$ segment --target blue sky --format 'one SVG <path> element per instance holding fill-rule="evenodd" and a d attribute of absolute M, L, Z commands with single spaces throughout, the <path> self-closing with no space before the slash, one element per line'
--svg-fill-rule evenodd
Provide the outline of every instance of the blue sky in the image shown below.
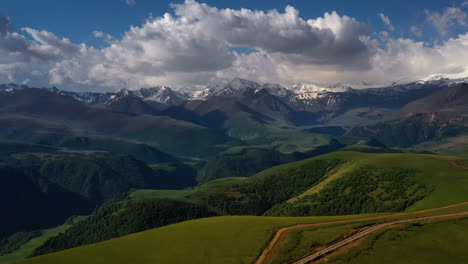
<path fill-rule="evenodd" d="M 132 6 L 127 5 L 124 0 L 82 0 L 78 1 L 72 0 L 2 0 L 0 7 L 0 14 L 9 16 L 17 28 L 30 27 L 41 30 L 48 30 L 60 36 L 69 38 L 75 42 L 83 42 L 99 47 L 105 45 L 101 40 L 94 37 L 92 32 L 96 30 L 102 31 L 117 37 L 125 33 L 131 25 L 140 26 L 150 16 L 156 17 L 174 11 L 168 6 L 172 3 L 182 3 L 182 0 L 135 0 L 136 4 Z M 345 0 L 329 0 L 325 1 L 303 0 L 236 0 L 222 1 L 207 0 L 200 1 L 219 8 L 231 8 L 235 9 L 244 8 L 259 10 L 277 9 L 281 11 L 288 5 L 296 7 L 304 19 L 315 18 L 321 16 L 326 12 L 336 11 L 341 15 L 347 15 L 367 23 L 377 31 L 386 30 L 378 14 L 382 13 L 390 18 L 396 29 L 393 35 L 411 37 L 409 27 L 414 24 L 426 32 L 422 39 L 430 41 L 441 39 L 428 23 L 424 11 L 429 10 L 438 11 L 451 6 L 458 6 L 465 1 L 443 0 L 398 0 L 386 1 L 364 0 L 357 1 Z M 463 29 L 456 28 L 450 33 L 454 35 L 463 32 Z"/>
<path fill-rule="evenodd" d="M 397 0 L 389 1 L 363 0 L 359 1 L 331 0 L 324 1 L 302 0 L 171 0 L 2 0 L 0 7 L 0 83 L 14 82 L 34 86 L 54 86 L 69 90 L 115 90 L 125 88 L 133 89 L 158 85 L 168 85 L 173 87 L 202 86 L 223 82 L 238 77 L 261 82 L 277 83 L 288 86 L 298 82 L 329 83 L 334 82 L 363 82 L 379 84 L 403 80 L 418 80 L 433 75 L 445 74 L 468 75 L 468 0 Z"/>

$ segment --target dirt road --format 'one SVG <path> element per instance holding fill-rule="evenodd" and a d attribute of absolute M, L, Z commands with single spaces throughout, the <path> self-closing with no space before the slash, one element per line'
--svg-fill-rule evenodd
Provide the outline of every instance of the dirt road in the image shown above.
<path fill-rule="evenodd" d="M 310 263 L 335 250 L 351 243 L 359 239 L 372 233 L 382 229 L 390 226 L 404 223 L 417 222 L 431 220 L 459 217 L 468 216 L 468 212 L 461 212 L 457 213 L 429 216 L 399 220 L 392 221 L 375 225 L 364 230 L 352 236 L 337 242 L 336 243 L 303 258 L 292 263 L 293 264 L 305 264 Z"/>
<path fill-rule="evenodd" d="M 468 167 L 462 165 L 457 162 L 462 161 L 466 161 L 464 160 L 453 160 L 455 161 L 450 161 L 450 163 L 454 166 L 464 169 L 468 170 Z"/>
<path fill-rule="evenodd" d="M 468 202 L 465 202 L 456 204 L 437 208 L 429 209 L 416 212 L 402 213 L 397 213 L 393 214 L 383 215 L 372 217 L 341 220 L 325 222 L 318 223 L 302 224 L 284 227 L 277 229 L 272 238 L 268 243 L 266 247 L 262 251 L 262 252 L 255 262 L 255 264 L 267 264 L 267 258 L 271 251 L 277 244 L 283 234 L 290 230 L 299 229 L 310 227 L 326 225 L 334 224 L 349 223 L 361 221 L 374 220 L 384 219 L 389 217 L 402 216 L 406 215 L 410 216 L 415 214 L 428 212 L 451 208 L 459 206 L 468 204 Z M 409 218 L 404 220 L 410 220 Z"/>

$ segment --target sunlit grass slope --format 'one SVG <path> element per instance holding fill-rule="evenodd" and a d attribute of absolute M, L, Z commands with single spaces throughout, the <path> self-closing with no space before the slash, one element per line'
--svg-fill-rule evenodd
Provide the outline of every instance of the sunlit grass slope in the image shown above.
<path fill-rule="evenodd" d="M 30 259 L 19 263 L 28 264 L 80 264 L 84 263 L 91 264 L 126 264 L 131 263 L 146 264 L 165 263 L 169 264 L 186 263 L 197 264 L 220 263 L 229 264 L 250 263 L 256 258 L 264 244 L 271 236 L 275 228 L 300 223 L 307 223 L 356 218 L 364 216 L 311 217 L 294 218 L 290 217 L 265 217 L 243 216 L 234 216 L 230 217 L 217 217 L 194 220 L 163 227 L 115 239 Z"/>

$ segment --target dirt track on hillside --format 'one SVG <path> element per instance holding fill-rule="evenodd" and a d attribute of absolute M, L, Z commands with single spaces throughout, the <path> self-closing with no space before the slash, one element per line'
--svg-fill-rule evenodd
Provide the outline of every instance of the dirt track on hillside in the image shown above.
<path fill-rule="evenodd" d="M 436 215 L 423 217 L 413 218 L 391 221 L 374 225 L 354 235 L 342 240 L 338 241 L 323 249 L 306 256 L 290 264 L 305 264 L 310 263 L 321 258 L 325 255 L 352 243 L 370 234 L 385 228 L 399 224 L 417 222 L 433 220 L 441 219 L 467 217 L 468 215 L 468 211 L 464 211 L 466 212 L 461 212 L 449 214 Z"/>
<path fill-rule="evenodd" d="M 468 170 L 468 167 L 458 164 L 457 162 L 462 161 L 466 161 L 464 160 L 453 160 L 455 161 L 450 161 L 450 163 L 454 166 L 464 169 Z"/>
<path fill-rule="evenodd" d="M 290 230 L 318 226 L 334 224 L 349 223 L 363 221 L 384 219 L 384 218 L 408 215 L 408 216 L 417 214 L 422 213 L 435 211 L 439 210 L 446 209 L 468 204 L 468 202 L 464 202 L 456 204 L 437 208 L 428 209 L 420 211 L 415 212 L 399 213 L 383 215 L 372 217 L 361 218 L 342 220 L 323 222 L 319 223 L 301 224 L 279 228 L 275 232 L 272 239 L 268 243 L 264 248 L 259 256 L 254 263 L 257 264 L 267 264 L 268 257 L 273 248 L 276 246 L 282 235 L 286 232 Z"/>

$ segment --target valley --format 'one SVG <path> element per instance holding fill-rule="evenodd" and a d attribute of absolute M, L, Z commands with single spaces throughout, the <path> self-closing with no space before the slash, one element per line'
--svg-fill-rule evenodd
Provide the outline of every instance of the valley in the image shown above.
<path fill-rule="evenodd" d="M 3 0 L 0 5 L 0 264 L 406 264 L 468 264 L 468 0 L 385 1 L 231 0 L 222 1 L 182 0 L 115 0 L 111 1 Z"/>
<path fill-rule="evenodd" d="M 414 217 L 428 217 L 416 221 L 425 223 L 442 215 L 462 216 L 468 200 L 467 165 L 464 159 L 468 153 L 463 139 L 468 134 L 467 109 L 460 98 L 468 93 L 467 84 L 449 80 L 424 83 L 397 84 L 382 88 L 329 90 L 303 85 L 290 89 L 277 85 L 261 84 L 241 79 L 235 79 L 223 86 L 209 87 L 201 94 L 173 90 L 167 86 L 112 93 L 77 93 L 54 89 L 9 85 L 0 86 L 0 144 L 3 196 L 15 202 L 2 208 L 10 214 L 2 223 L 0 243 L 5 249 L 0 263 L 127 263 L 132 259 L 140 263 L 248 263 L 289 263 L 313 252 L 310 245 L 320 248 L 364 225 L 384 225 L 395 222 L 396 230 Z M 377 230 L 359 239 L 365 241 L 385 231 Z M 348 255 L 340 253 L 336 261 Z M 73 221 L 76 215 L 86 216 Z M 30 217 L 37 219 L 31 224 Z"/>

